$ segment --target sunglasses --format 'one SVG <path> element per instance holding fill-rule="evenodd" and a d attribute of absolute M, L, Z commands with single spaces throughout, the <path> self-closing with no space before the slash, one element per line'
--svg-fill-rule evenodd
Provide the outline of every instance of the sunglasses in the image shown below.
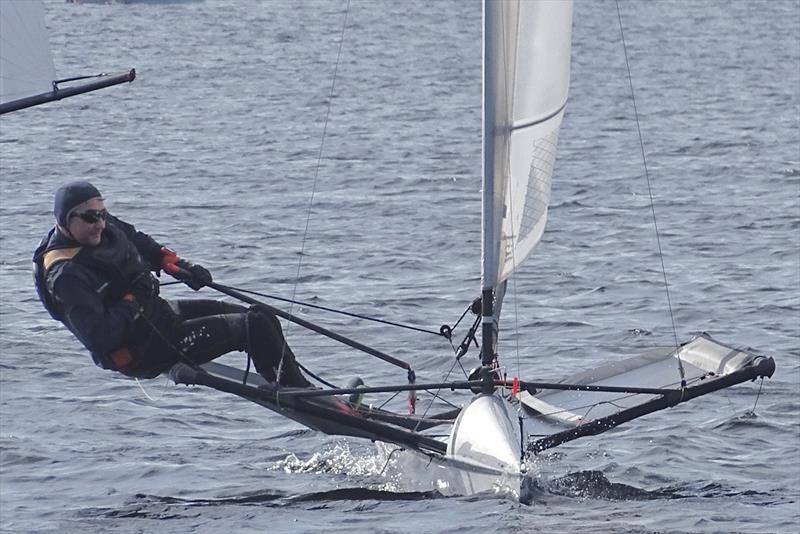
<path fill-rule="evenodd" d="M 101 210 L 87 210 L 83 212 L 79 213 L 74 213 L 72 216 L 78 217 L 85 222 L 89 224 L 95 223 L 99 221 L 106 221 L 108 214 L 107 210 L 103 209 Z"/>

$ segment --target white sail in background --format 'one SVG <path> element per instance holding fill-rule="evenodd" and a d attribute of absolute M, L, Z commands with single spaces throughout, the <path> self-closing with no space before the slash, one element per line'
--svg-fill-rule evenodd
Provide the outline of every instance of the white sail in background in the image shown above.
<path fill-rule="evenodd" d="M 42 3 L 36 0 L 0 0 L 0 104 L 47 92 L 52 90 L 52 82 L 56 79 L 55 70 L 50 48 L 49 35 L 45 26 L 44 11 Z"/>
<path fill-rule="evenodd" d="M 135 69 L 117 73 L 73 76 L 57 82 L 49 41 L 49 35 L 45 25 L 43 3 L 38 0 L 0 0 L 0 115 L 131 81 L 135 79 Z"/>
<path fill-rule="evenodd" d="M 483 289 L 495 288 L 525 261 L 541 238 L 546 222 L 558 134 L 566 103 L 569 85 L 572 16 L 572 2 L 568 0 L 487 0 L 484 10 L 484 106 Z"/>

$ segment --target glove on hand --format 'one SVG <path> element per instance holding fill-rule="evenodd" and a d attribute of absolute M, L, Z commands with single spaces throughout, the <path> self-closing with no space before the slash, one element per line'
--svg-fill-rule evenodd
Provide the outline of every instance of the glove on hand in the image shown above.
<path fill-rule="evenodd" d="M 143 305 L 150 304 L 159 294 L 159 285 L 157 281 L 150 272 L 141 272 L 128 283 L 128 293 L 133 295 L 136 301 Z"/>
<path fill-rule="evenodd" d="M 180 258 L 174 265 L 179 269 L 178 274 L 170 273 L 196 291 L 213 282 L 212 276 L 210 272 L 202 266 L 198 264 L 193 264 L 188 261 Z"/>
<path fill-rule="evenodd" d="M 173 265 L 180 259 L 175 252 L 170 249 L 166 247 L 161 247 L 162 258 L 161 261 L 161 268 L 166 272 L 170 272 L 167 265 Z"/>
<path fill-rule="evenodd" d="M 200 265 L 193 264 L 185 260 L 178 257 L 176 253 L 163 246 L 162 251 L 163 256 L 162 263 L 162 268 L 167 272 L 177 279 L 184 282 L 191 288 L 196 291 L 209 284 L 213 281 L 212 277 L 209 271 Z"/>

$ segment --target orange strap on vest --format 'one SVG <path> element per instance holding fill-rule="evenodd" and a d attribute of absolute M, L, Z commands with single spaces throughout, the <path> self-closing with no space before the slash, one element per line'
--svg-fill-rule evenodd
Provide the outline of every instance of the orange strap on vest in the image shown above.
<path fill-rule="evenodd" d="M 81 247 L 74 247 L 70 248 L 54 249 L 45 253 L 43 257 L 43 262 L 44 272 L 48 271 L 55 263 L 62 261 L 71 260 L 81 249 Z"/>
<path fill-rule="evenodd" d="M 111 352 L 111 360 L 117 370 L 123 371 L 128 370 L 133 367 L 134 359 L 127 347 L 121 347 Z"/>

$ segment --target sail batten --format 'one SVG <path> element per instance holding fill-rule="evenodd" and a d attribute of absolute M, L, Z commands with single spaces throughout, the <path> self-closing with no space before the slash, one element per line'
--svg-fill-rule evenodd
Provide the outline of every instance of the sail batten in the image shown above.
<path fill-rule="evenodd" d="M 557 116 L 562 113 L 566 106 L 566 99 L 561 106 L 556 110 L 550 114 L 546 116 L 540 118 L 521 120 L 517 121 L 512 124 L 510 128 L 511 132 L 516 130 L 520 130 L 534 126 L 549 121 Z"/>

